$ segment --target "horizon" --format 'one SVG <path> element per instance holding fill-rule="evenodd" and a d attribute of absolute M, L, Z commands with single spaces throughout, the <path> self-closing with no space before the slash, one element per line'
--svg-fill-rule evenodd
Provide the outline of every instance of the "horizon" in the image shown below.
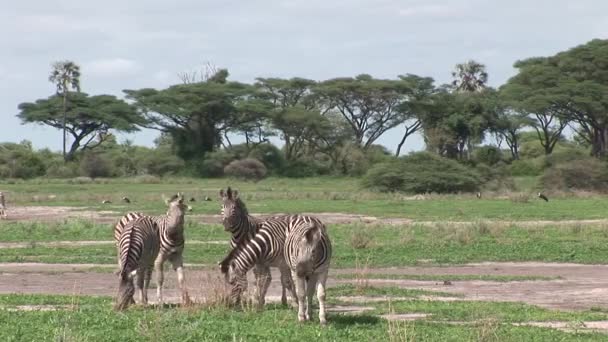
<path fill-rule="evenodd" d="M 257 77 L 299 77 L 321 80 L 337 77 L 350 77 L 365 73 L 380 78 L 392 78 L 408 73 L 432 77 L 437 85 L 450 82 L 453 66 L 471 59 L 485 64 L 489 75 L 489 86 L 498 87 L 516 73 L 512 64 L 518 60 L 536 56 L 549 56 L 597 38 L 606 38 L 608 32 L 608 3 L 597 1 L 575 3 L 563 1 L 501 2 L 474 0 L 455 2 L 446 0 L 429 3 L 422 1 L 338 1 L 330 3 L 319 1 L 285 1 L 269 4 L 260 1 L 205 4 L 190 0 L 167 3 L 158 0 L 123 2 L 108 0 L 102 8 L 72 0 L 63 0 L 59 5 L 37 0 L 25 0 L 18 3 L 0 5 L 0 27 L 6 33 L 0 42 L 7 52 L 0 59 L 0 85 L 5 96 L 0 100 L 3 122 L 0 126 L 0 142 L 31 141 L 35 149 L 48 148 L 55 152 L 61 149 L 61 130 L 34 124 L 22 125 L 16 116 L 18 104 L 54 95 L 55 87 L 47 80 L 53 61 L 69 59 L 81 66 L 82 91 L 92 95 L 109 94 L 124 98 L 123 89 L 162 88 L 179 83 L 177 73 L 192 70 L 208 62 L 230 71 L 230 80 L 250 83 Z M 133 134 L 116 134 L 119 143 L 128 138 L 138 145 L 151 146 L 159 131 L 144 130 Z M 401 134 L 399 126 L 383 135 L 377 142 L 394 151 Z M 425 147 L 421 136 L 408 138 L 403 154 Z M 270 141 L 280 146 L 280 140 L 274 137 Z M 573 25 L 560 24 L 566 20 Z"/>

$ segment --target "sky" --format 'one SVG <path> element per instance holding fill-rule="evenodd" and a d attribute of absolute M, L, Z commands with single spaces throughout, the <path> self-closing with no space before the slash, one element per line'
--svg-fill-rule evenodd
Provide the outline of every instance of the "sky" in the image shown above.
<path fill-rule="evenodd" d="M 454 65 L 473 58 L 487 66 L 490 86 L 500 86 L 516 73 L 513 62 L 527 57 L 552 55 L 595 38 L 608 38 L 608 0 L 415 0 L 240 0 L 127 0 L 84 1 L 80 0 L 1 0 L 0 8 L 0 142 L 30 140 L 36 148 L 61 149 L 61 134 L 58 130 L 34 124 L 22 125 L 17 117 L 17 104 L 51 96 L 56 89 L 48 80 L 52 62 L 69 59 L 80 65 L 82 91 L 92 94 L 110 94 L 122 96 L 122 89 L 163 88 L 179 82 L 177 73 L 196 69 L 208 62 L 229 70 L 231 80 L 251 82 L 257 77 L 302 77 L 319 80 L 366 73 L 379 78 L 391 78 L 408 73 L 433 77 L 438 85 L 449 82 Z M 119 140 L 130 139 L 140 145 L 151 145 L 158 132 L 147 130 L 132 135 L 118 134 Z M 378 141 L 393 151 L 401 136 L 396 127 Z M 422 138 L 416 136 L 406 143 L 405 151 L 423 149 Z"/>

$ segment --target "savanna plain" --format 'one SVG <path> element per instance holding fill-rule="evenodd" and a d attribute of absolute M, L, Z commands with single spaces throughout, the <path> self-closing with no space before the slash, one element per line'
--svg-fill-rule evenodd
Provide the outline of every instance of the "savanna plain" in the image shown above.
<path fill-rule="evenodd" d="M 0 184 L 7 197 L 8 219 L 0 221 L 0 341 L 271 341 L 315 339 L 321 341 L 601 341 L 608 339 L 608 231 L 608 197 L 584 193 L 553 194 L 548 202 L 538 199 L 529 179 L 517 179 L 518 189 L 507 193 L 462 194 L 409 196 L 397 193 L 373 193 L 360 189 L 358 180 L 347 178 L 266 179 L 256 183 L 217 179 L 172 178 L 161 179 L 128 178 L 85 180 L 27 180 Z M 280 306 L 280 279 L 274 271 L 267 305 L 261 312 L 248 302 L 238 308 L 226 306 L 226 287 L 215 264 L 229 251 L 229 235 L 220 224 L 218 191 L 228 185 L 238 189 L 251 214 L 263 216 L 280 213 L 311 213 L 327 224 L 334 248 L 327 294 L 329 305 L 328 326 L 321 327 L 316 320 L 301 325 L 293 308 Z M 183 191 L 193 210 L 186 215 L 186 280 L 194 304 L 185 307 L 175 304 L 135 306 L 124 312 L 113 312 L 111 304 L 117 288 L 115 247 L 112 232 L 117 219 L 131 210 L 160 215 L 166 209 L 161 196 Z M 177 304 L 176 277 L 170 267 L 165 267 L 167 301 Z M 155 301 L 154 280 L 149 294 Z M 120 200 L 126 195 L 131 203 Z"/>

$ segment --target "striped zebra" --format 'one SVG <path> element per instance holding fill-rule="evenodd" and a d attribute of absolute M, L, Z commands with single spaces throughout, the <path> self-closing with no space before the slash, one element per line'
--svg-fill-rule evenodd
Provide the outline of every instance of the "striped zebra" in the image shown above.
<path fill-rule="evenodd" d="M 184 232 L 184 219 L 185 211 L 190 208 L 184 202 L 184 198 L 183 194 L 179 193 L 166 200 L 168 207 L 167 215 L 155 216 L 148 216 L 141 213 L 133 212 L 127 214 L 120 219 L 116 225 L 114 231 L 115 240 L 118 242 L 124 228 L 128 222 L 141 217 L 150 217 L 158 226 L 158 230 L 160 247 L 160 251 L 154 263 L 154 269 L 156 272 L 157 290 L 158 302 L 162 304 L 163 300 L 162 288 L 164 281 L 164 262 L 168 260 L 172 265 L 177 274 L 179 288 L 180 288 L 182 303 L 186 304 L 190 302 L 185 283 L 185 278 L 183 268 Z"/>
<path fill-rule="evenodd" d="M 231 251 L 221 270 L 227 280 L 233 287 L 233 295 L 242 293 L 247 285 L 245 273 L 256 264 L 274 265 L 279 264 L 288 265 L 292 279 L 297 285 L 295 289 L 298 302 L 300 321 L 309 319 L 312 312 L 311 302 L 315 287 L 318 287 L 317 294 L 320 303 L 319 316 L 321 324 L 326 324 L 325 307 L 325 284 L 331 256 L 331 244 L 324 225 L 320 220 L 314 217 L 302 215 L 287 215 L 276 217 L 264 221 L 253 239 L 244 244 L 240 244 Z M 258 282 L 258 294 L 263 298 L 268 288 L 269 283 Z M 304 303 L 307 296 L 309 301 Z"/>
<path fill-rule="evenodd" d="M 134 219 L 126 223 L 119 238 L 117 249 L 120 270 L 119 271 L 119 284 L 118 293 L 115 305 L 115 310 L 125 310 L 130 304 L 134 303 L 133 297 L 135 290 L 132 278 L 137 277 L 137 285 L 140 300 L 143 305 L 147 304 L 147 292 L 154 263 L 158 255 L 160 248 L 158 226 L 154 219 L 150 217 L 143 216 Z"/>
<path fill-rule="evenodd" d="M 4 196 L 3 192 L 0 192 L 0 219 L 5 219 L 7 218 L 6 207 L 5 194 Z"/>
<path fill-rule="evenodd" d="M 284 257 L 291 271 L 295 284 L 298 301 L 298 317 L 299 321 L 303 321 L 310 320 L 312 315 L 312 299 L 316 287 L 319 304 L 319 319 L 321 324 L 326 324 L 325 299 L 325 286 L 329 269 L 332 251 L 331 243 L 325 227 L 319 220 L 306 224 L 297 225 L 289 232 L 285 242 L 284 251 Z"/>
<path fill-rule="evenodd" d="M 229 186 L 225 192 L 222 188 L 219 193 L 222 203 L 221 213 L 224 229 L 232 234 L 230 244 L 233 252 L 237 245 L 246 243 L 252 239 L 258 231 L 264 221 L 249 215 L 246 207 L 242 200 L 238 197 L 238 191 L 234 190 L 234 192 Z M 283 305 L 287 305 L 287 289 L 291 289 L 293 301 L 296 302 L 295 291 L 292 286 L 290 271 L 286 264 L 282 263 L 272 266 L 277 266 L 281 273 L 281 280 L 282 290 L 281 301 Z M 256 279 L 256 283 L 267 284 L 269 286 L 271 279 L 270 266 L 265 264 L 259 263 L 254 266 L 254 274 Z M 219 263 L 220 268 L 226 268 L 231 255 L 231 253 Z M 235 303 L 240 302 L 240 293 L 246 289 L 246 286 L 242 291 L 234 292 L 233 297 Z M 258 301 L 260 306 L 264 306 L 265 298 L 258 293 Z M 245 285 L 247 284 L 245 274 Z"/>

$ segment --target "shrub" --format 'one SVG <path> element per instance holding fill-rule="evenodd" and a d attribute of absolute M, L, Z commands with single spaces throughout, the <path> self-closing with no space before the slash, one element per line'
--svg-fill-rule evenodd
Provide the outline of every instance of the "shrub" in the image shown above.
<path fill-rule="evenodd" d="M 428 192 L 447 193 L 477 191 L 482 181 L 479 175 L 474 171 L 460 164 L 456 161 L 448 159 L 426 152 L 419 152 L 388 162 L 379 164 L 370 169 L 363 179 L 363 186 L 372 189 L 385 192 L 392 191 L 400 191 L 412 193 L 424 193 Z"/>
<path fill-rule="evenodd" d="M 250 152 L 247 157 L 256 159 L 262 162 L 266 167 L 270 173 L 280 173 L 285 166 L 286 162 L 283 153 L 274 145 L 267 143 L 256 145 Z"/>
<path fill-rule="evenodd" d="M 267 170 L 263 163 L 255 159 L 251 158 L 246 159 L 238 160 L 233 161 L 224 168 L 224 174 L 228 176 L 240 179 L 258 181 L 266 177 L 267 173 Z"/>
<path fill-rule="evenodd" d="M 581 190 L 605 192 L 608 191 L 608 168 L 606 163 L 591 157 L 586 157 L 567 162 L 563 162 L 551 165 L 545 172 L 542 177 L 541 181 L 545 189 L 554 190 Z"/>
<path fill-rule="evenodd" d="M 537 159 L 519 160 L 515 160 L 510 164 L 509 169 L 511 176 L 538 176 L 542 174 L 543 170 L 543 164 L 542 159 L 535 158 Z"/>
<path fill-rule="evenodd" d="M 288 161 L 282 172 L 282 176 L 293 178 L 314 177 L 320 175 L 324 175 L 329 174 L 331 170 L 329 166 L 329 162 L 320 158 L 302 158 L 292 161 Z"/>
<path fill-rule="evenodd" d="M 205 159 L 201 162 L 200 171 L 201 175 L 209 177 L 220 177 L 224 175 L 224 168 L 229 164 L 236 159 L 234 155 L 228 151 L 224 150 L 220 150 L 218 151 L 205 154 Z"/>
<path fill-rule="evenodd" d="M 93 178 L 102 177 L 108 177 L 113 176 L 112 171 L 112 166 L 110 162 L 103 156 L 99 154 L 93 153 L 89 153 L 84 156 L 80 163 L 80 172 L 81 176 Z"/>
<path fill-rule="evenodd" d="M 474 161 L 478 163 L 482 163 L 490 166 L 494 165 L 503 159 L 503 155 L 501 150 L 497 147 L 493 146 L 482 146 L 475 149 L 473 153 L 473 157 Z"/>

